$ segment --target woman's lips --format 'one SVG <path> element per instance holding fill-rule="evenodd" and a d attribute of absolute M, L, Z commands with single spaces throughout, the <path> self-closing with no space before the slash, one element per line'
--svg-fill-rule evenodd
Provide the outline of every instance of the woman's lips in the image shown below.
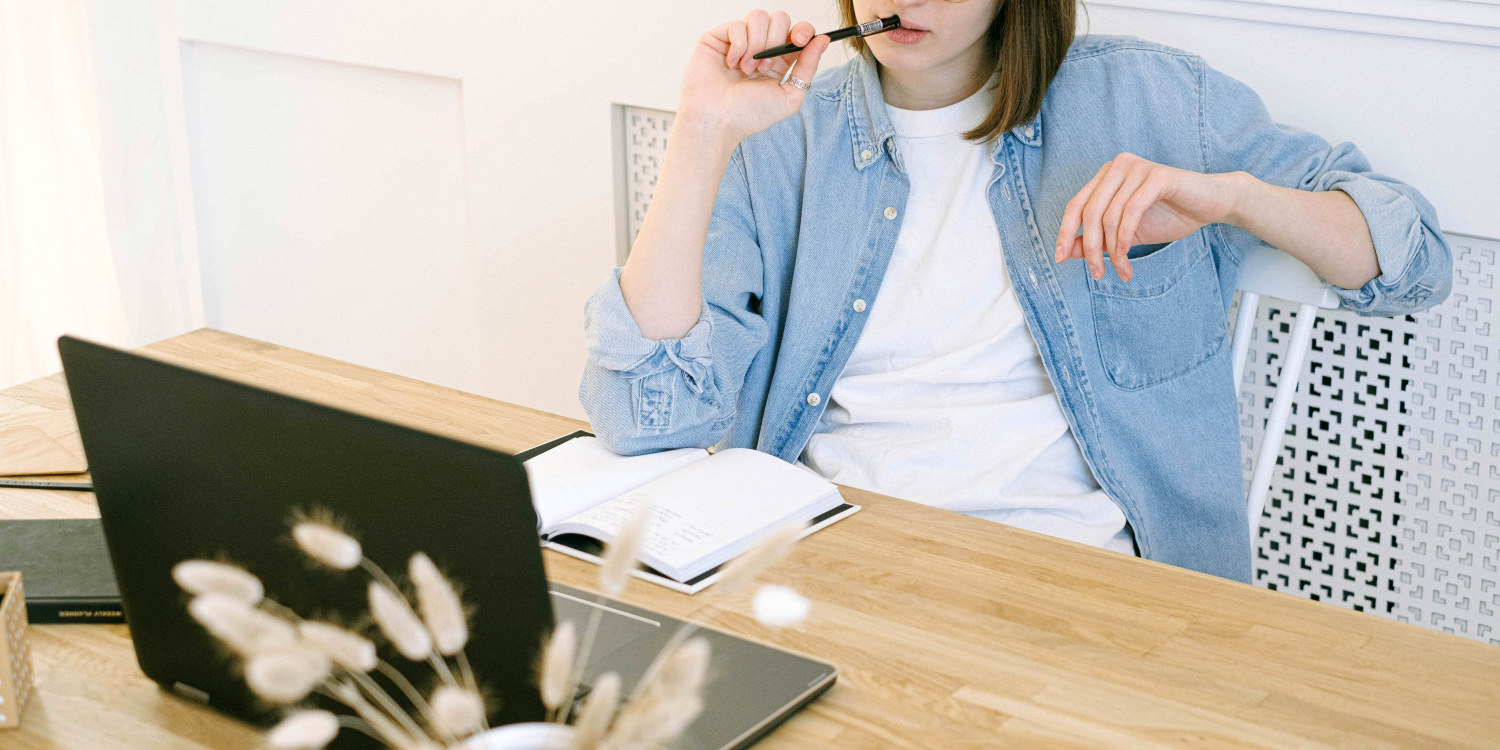
<path fill-rule="evenodd" d="M 899 44 L 915 44 L 925 37 L 928 31 L 918 27 L 911 27 L 904 25 L 885 33 L 884 36 L 893 41 Z"/>

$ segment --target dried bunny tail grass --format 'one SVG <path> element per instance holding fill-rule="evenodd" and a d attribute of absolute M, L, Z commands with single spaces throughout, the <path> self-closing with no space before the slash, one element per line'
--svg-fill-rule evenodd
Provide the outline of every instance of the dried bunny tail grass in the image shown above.
<path fill-rule="evenodd" d="M 811 606 L 808 600 L 792 588 L 779 585 L 765 585 L 758 590 L 753 600 L 753 610 L 755 618 L 762 624 L 774 628 L 793 626 L 803 621 L 809 613 Z"/>
<path fill-rule="evenodd" d="M 262 600 L 265 593 L 263 584 L 258 577 L 239 567 L 216 561 L 197 559 L 182 561 L 173 566 L 171 573 L 174 581 L 184 590 L 193 595 L 221 594 L 253 606 Z"/>
<path fill-rule="evenodd" d="M 601 742 L 600 747 L 606 750 L 637 750 L 643 748 L 670 747 L 672 742 L 702 713 L 703 705 L 701 697 L 694 695 L 645 695 L 630 702 Z"/>
<path fill-rule="evenodd" d="M 247 660 L 245 666 L 245 682 L 257 696 L 274 703 L 285 704 L 300 701 L 329 676 L 331 666 L 330 661 L 320 653 L 303 647 L 294 647 L 267 651 L 254 655 Z"/>
<path fill-rule="evenodd" d="M 701 697 L 694 695 L 652 695 L 642 697 L 631 702 L 616 721 L 599 746 L 608 750 L 637 750 L 641 748 L 654 748 L 669 747 L 679 736 L 702 713 L 703 705 Z"/>
<path fill-rule="evenodd" d="M 336 570 L 350 570 L 359 565 L 363 558 L 363 551 L 359 542 L 353 537 L 331 524 L 319 521 L 307 520 L 294 523 L 292 527 L 292 537 L 300 549 L 316 561 Z"/>
<path fill-rule="evenodd" d="M 657 710 L 644 721 L 644 730 L 640 736 L 640 740 L 631 746 L 649 748 L 670 747 L 704 710 L 704 703 L 701 695 L 691 694 L 682 694 L 668 697 L 656 704 Z"/>
<path fill-rule="evenodd" d="M 308 750 L 319 750 L 327 745 L 340 730 L 340 719 L 333 713 L 323 710 L 299 710 L 288 714 L 267 733 L 267 744 L 272 748 Z"/>
<path fill-rule="evenodd" d="M 542 702 L 550 714 L 555 714 L 570 696 L 574 680 L 573 674 L 577 645 L 575 626 L 571 620 L 565 620 L 558 625 L 551 634 L 543 651 L 539 672 L 539 690 Z"/>
<path fill-rule="evenodd" d="M 675 649 L 667 656 L 657 677 L 657 684 L 663 692 L 689 693 L 700 693 L 706 681 L 710 662 L 711 650 L 708 641 L 701 636 L 692 638 Z"/>
<path fill-rule="evenodd" d="M 371 641 L 353 632 L 329 623 L 314 621 L 302 621 L 296 627 L 303 644 L 321 653 L 338 665 L 351 672 L 364 674 L 374 669 L 378 661 L 376 647 Z"/>
<path fill-rule="evenodd" d="M 636 504 L 629 517 L 622 525 L 611 544 L 605 549 L 600 570 L 600 585 L 604 592 L 612 596 L 620 594 L 624 589 L 631 571 L 635 568 L 639 551 L 643 543 L 652 512 L 651 505 L 647 497 L 636 495 Z"/>
<path fill-rule="evenodd" d="M 421 734 L 409 732 L 371 704 L 352 682 L 339 682 L 330 686 L 325 693 L 355 710 L 357 716 L 370 726 L 384 745 L 394 748 L 412 748 L 418 745 L 419 740 L 424 739 Z"/>
<path fill-rule="evenodd" d="M 654 669 L 649 670 L 637 695 L 620 715 L 604 744 L 608 748 L 650 747 L 671 744 L 703 710 L 702 689 L 707 679 L 710 651 L 708 642 L 701 637 L 695 637 L 678 646 L 664 656 Z"/>
<path fill-rule="evenodd" d="M 432 717 L 439 728 L 455 736 L 464 736 L 482 728 L 486 719 L 483 701 L 479 694 L 471 690 L 451 685 L 442 685 L 435 690 L 430 699 Z"/>
<path fill-rule="evenodd" d="M 432 652 L 432 641 L 429 634 L 404 597 L 386 585 L 371 580 L 368 586 L 368 595 L 371 614 L 383 634 L 404 657 L 413 661 L 427 659 Z"/>
<path fill-rule="evenodd" d="M 580 711 L 575 725 L 574 750 L 597 750 L 602 742 L 617 709 L 622 688 L 621 676 L 615 672 L 608 672 L 596 679 Z"/>
<path fill-rule="evenodd" d="M 408 572 L 415 590 L 421 616 L 432 637 L 437 651 L 444 656 L 452 656 L 465 648 L 469 634 L 462 603 L 454 587 L 427 555 L 418 551 L 409 559 Z"/>
<path fill-rule="evenodd" d="M 780 527 L 743 554 L 727 563 L 717 584 L 719 593 L 730 594 L 743 590 L 761 574 L 785 556 L 805 531 L 805 523 L 795 522 Z"/>
<path fill-rule="evenodd" d="M 209 593 L 194 598 L 187 606 L 189 614 L 216 638 L 241 655 L 247 658 L 266 651 L 290 648 L 297 644 L 297 632 L 294 626 L 281 618 L 254 607 L 237 598 L 219 593 Z"/>

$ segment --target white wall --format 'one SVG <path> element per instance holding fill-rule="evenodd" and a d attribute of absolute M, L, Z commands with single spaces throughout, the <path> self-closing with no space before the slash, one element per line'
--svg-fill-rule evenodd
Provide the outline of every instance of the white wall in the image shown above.
<path fill-rule="evenodd" d="M 457 343 L 472 337 L 479 304 L 473 269 L 478 263 L 466 245 L 467 222 L 462 89 L 458 80 L 191 41 L 182 46 L 182 67 L 207 323 L 211 326 L 352 359 L 419 378 L 463 385 L 469 354 Z"/>
<path fill-rule="evenodd" d="M 207 324 L 547 410 L 581 416 L 574 392 L 583 360 L 582 303 L 616 260 L 611 106 L 616 103 L 674 109 L 680 65 L 701 30 L 744 12 L 745 3 L 714 0 L 591 3 L 395 2 L 244 2 L 225 0 L 128 0 L 146 12 L 125 13 L 111 0 L 93 0 L 108 23 L 99 48 L 117 118 L 138 93 L 167 103 L 156 122 L 162 146 L 113 165 L 123 179 L 161 185 L 120 225 L 140 237 L 147 223 L 198 247 Z M 1165 0 L 1091 6 L 1093 31 L 1136 34 L 1203 53 L 1211 63 L 1257 87 L 1279 120 L 1360 144 L 1380 169 L 1415 183 L 1435 200 L 1448 230 L 1500 237 L 1500 154 L 1493 123 L 1500 122 L 1500 47 L 1483 34 L 1459 43 L 1376 34 L 1307 26 L 1294 14 L 1233 21 L 1183 12 L 1263 3 Z M 832 0 L 800 0 L 783 4 L 828 29 L 836 16 Z M 1497 0 L 1425 0 L 1422 7 L 1495 9 Z M 173 178 L 173 156 L 191 164 L 192 179 Z M 157 69 L 138 64 L 142 49 L 154 49 Z M 166 137 L 174 122 L 191 137 Z"/>
<path fill-rule="evenodd" d="M 177 70 L 174 9 L 165 0 L 93 0 L 86 3 L 103 141 L 101 148 L 107 224 L 132 343 L 139 344 L 164 338 L 202 324 L 202 288 L 196 263 L 191 189 L 187 179 L 188 155 Z"/>

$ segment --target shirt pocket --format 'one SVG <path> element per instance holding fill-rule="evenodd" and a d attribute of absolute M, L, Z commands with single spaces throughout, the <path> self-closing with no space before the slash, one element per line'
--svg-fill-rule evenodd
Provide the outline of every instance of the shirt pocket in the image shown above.
<path fill-rule="evenodd" d="M 1127 390 L 1139 390 L 1180 376 L 1214 356 L 1227 340 L 1227 314 L 1222 303 L 1216 270 L 1201 231 L 1181 240 L 1161 247 L 1132 261 L 1133 279 L 1126 283 L 1110 272 L 1102 280 L 1089 278 L 1097 343 L 1106 373 L 1115 386 Z"/>

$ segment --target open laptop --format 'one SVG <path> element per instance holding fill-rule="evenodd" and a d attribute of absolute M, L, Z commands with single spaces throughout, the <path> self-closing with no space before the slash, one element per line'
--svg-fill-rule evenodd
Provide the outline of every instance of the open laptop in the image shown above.
<path fill-rule="evenodd" d="M 491 725 L 539 719 L 544 714 L 535 684 L 537 653 L 555 618 L 575 620 L 581 633 L 596 597 L 546 581 L 526 475 L 519 459 L 500 452 L 355 414 L 74 338 L 62 337 L 59 347 L 132 640 L 142 672 L 168 690 L 260 724 L 277 719 L 277 713 L 248 692 L 234 658 L 186 613 L 187 596 L 171 579 L 171 567 L 185 558 L 210 558 L 241 565 L 263 579 L 269 597 L 302 615 L 360 625 L 368 577 L 359 572 L 333 573 L 309 563 L 290 541 L 289 522 L 297 513 L 332 513 L 361 541 L 366 556 L 402 580 L 409 556 L 422 550 L 459 585 L 470 615 L 471 636 L 465 651 L 492 706 Z M 744 747 L 834 683 L 833 666 L 705 629 L 713 653 L 704 711 L 677 744 L 684 748 Z M 584 684 L 608 670 L 621 673 L 627 693 L 680 621 L 619 602 L 605 601 L 602 624 L 585 673 Z M 420 686 L 433 685 L 432 667 L 407 661 L 377 638 L 384 658 Z M 362 746 L 363 736 L 346 729 L 335 742 L 342 747 Z"/>

